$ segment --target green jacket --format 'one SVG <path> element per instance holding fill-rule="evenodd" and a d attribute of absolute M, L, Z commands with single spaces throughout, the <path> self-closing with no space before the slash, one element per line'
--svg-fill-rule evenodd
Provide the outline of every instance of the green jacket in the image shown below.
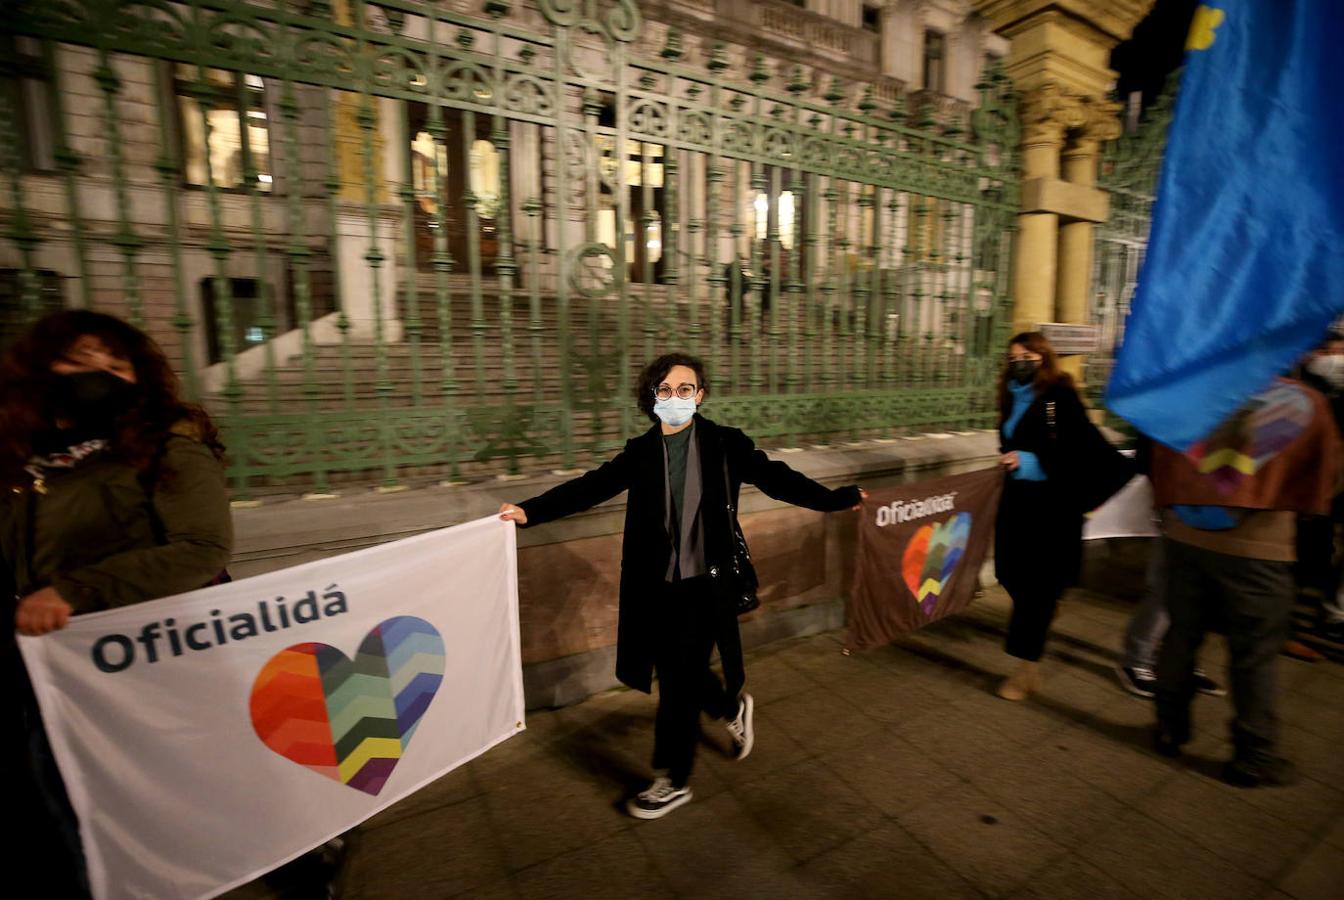
<path fill-rule="evenodd" d="M 78 614 L 138 603 L 203 587 L 223 571 L 230 559 L 234 536 L 222 465 L 207 446 L 189 435 L 169 434 L 158 464 L 159 475 L 148 487 L 132 465 L 104 456 L 93 457 L 69 469 L 49 470 L 43 493 L 30 489 L 0 497 L 0 555 L 7 587 L 17 600 L 45 586 L 54 586 Z"/>

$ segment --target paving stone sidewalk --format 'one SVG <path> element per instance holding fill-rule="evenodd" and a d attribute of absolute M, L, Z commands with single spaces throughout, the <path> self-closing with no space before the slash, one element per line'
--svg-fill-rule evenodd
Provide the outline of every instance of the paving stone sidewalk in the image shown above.
<path fill-rule="evenodd" d="M 656 822 L 637 822 L 622 813 L 622 800 L 647 781 L 655 701 L 635 692 L 613 691 L 573 707 L 531 715 L 524 733 L 369 821 L 359 830 L 343 885 L 346 898 L 852 898 L 1284 898 L 1338 900 L 1344 892 L 1344 666 L 1280 660 L 1283 747 L 1305 775 L 1297 787 L 1244 791 L 1217 781 L 1218 766 L 1228 755 L 1228 698 L 1197 699 L 1197 734 L 1183 763 L 1164 760 L 1147 749 L 1152 705 L 1121 692 L 1110 667 L 1132 605 L 1074 592 L 1058 618 L 1040 695 L 1021 705 L 999 700 L 992 692 L 1010 665 L 1001 648 L 1009 601 L 993 589 L 966 613 L 875 652 L 844 655 L 842 631 L 789 641 L 747 655 L 748 686 L 757 700 L 757 749 L 741 764 L 727 759 L 724 730 L 708 723 L 689 805 Z M 254 883 L 229 895 L 234 900 L 279 897 L 288 893 Z M 1204 663 L 1215 674 L 1226 665 L 1222 640 L 1206 645 Z"/>

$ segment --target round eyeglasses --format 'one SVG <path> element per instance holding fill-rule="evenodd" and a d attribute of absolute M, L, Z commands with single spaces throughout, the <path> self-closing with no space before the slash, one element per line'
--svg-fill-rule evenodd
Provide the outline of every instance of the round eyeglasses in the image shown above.
<path fill-rule="evenodd" d="M 657 400 L 664 401 L 670 400 L 674 395 L 678 398 L 684 400 L 689 400 L 694 398 L 699 389 L 696 385 L 684 383 L 679 385 L 674 389 L 669 385 L 664 384 L 657 387 L 654 391 L 654 395 Z"/>

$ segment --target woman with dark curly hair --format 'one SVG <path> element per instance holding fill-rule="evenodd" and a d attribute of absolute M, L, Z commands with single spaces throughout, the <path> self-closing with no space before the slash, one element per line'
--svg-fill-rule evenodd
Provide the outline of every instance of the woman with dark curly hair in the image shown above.
<path fill-rule="evenodd" d="M 180 399 L 177 379 L 161 349 L 145 333 L 110 315 L 81 310 L 56 313 L 36 322 L 0 359 L 0 575 L 18 633 L 39 636 L 64 627 L 71 616 L 133 604 L 199 588 L 222 577 L 231 553 L 233 535 L 218 434 L 205 411 Z M 6 633 L 0 659 L 7 682 L 5 762 L 29 766 L 37 794 L 27 799 L 42 806 L 60 829 L 64 847 L 38 846 L 36 850 L 71 863 L 48 871 L 79 878 L 82 871 L 77 825 L 53 763 L 27 677 L 11 634 Z"/>
<path fill-rule="evenodd" d="M 702 361 L 676 352 L 654 360 L 642 373 L 635 396 L 639 408 L 654 424 L 647 432 L 628 441 L 621 453 L 598 468 L 520 504 L 502 504 L 500 517 L 527 528 L 580 512 L 628 490 L 623 542 L 616 675 L 626 685 L 649 694 L 655 670 L 659 681 L 652 784 L 626 804 L 631 816 L 655 820 L 691 799 L 690 781 L 702 711 L 726 723 L 737 760 L 745 758 L 754 745 L 753 698 L 742 690 L 745 681 L 737 617 L 754 599 L 755 576 L 735 519 L 740 485 L 752 484 L 775 499 L 823 512 L 857 507 L 863 494 L 857 486 L 828 489 L 779 462 L 770 460 L 743 432 L 704 419 L 696 412 L 710 391 Z M 718 646 L 726 685 L 710 670 L 710 656 Z"/>

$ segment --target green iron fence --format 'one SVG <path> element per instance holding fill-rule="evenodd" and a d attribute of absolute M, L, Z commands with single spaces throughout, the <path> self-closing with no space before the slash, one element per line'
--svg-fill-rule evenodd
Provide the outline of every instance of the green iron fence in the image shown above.
<path fill-rule="evenodd" d="M 1165 91 L 1148 109 L 1137 127 L 1105 145 L 1098 184 L 1110 194 L 1110 216 L 1096 227 L 1094 254 L 1092 319 L 1099 330 L 1101 351 L 1088 357 L 1087 382 L 1098 405 L 1111 370 L 1114 352 L 1123 338 L 1125 322 L 1146 251 L 1165 140 L 1172 113 L 1178 76 L 1172 76 Z"/>
<path fill-rule="evenodd" d="M 974 111 L 925 95 L 874 98 L 875 91 L 645 20 L 632 0 L 486 0 L 469 13 L 447 3 L 206 0 L 17 0 L 0 25 L 7 63 L 0 107 L 4 247 L 0 266 L 8 329 L 59 303 L 117 311 L 156 333 L 225 431 L 237 496 L 372 481 L 387 486 L 544 466 L 571 469 L 643 428 L 629 398 L 639 366 L 658 352 L 682 347 L 708 358 L 715 416 L 777 444 L 992 426 L 992 381 L 1007 332 L 1009 240 L 1018 203 L 1016 102 L 1003 75 L 986 71 Z"/>

